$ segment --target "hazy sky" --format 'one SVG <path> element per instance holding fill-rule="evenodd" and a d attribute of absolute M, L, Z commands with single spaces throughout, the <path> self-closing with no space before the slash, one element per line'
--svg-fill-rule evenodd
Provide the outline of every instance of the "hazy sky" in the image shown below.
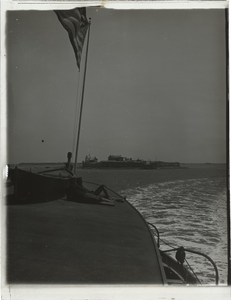
<path fill-rule="evenodd" d="M 88 153 L 102 161 L 111 154 L 144 159 L 186 162 L 226 162 L 226 71 L 225 10 L 109 10 L 98 8 L 87 8 L 87 16 L 92 18 L 84 103 L 78 161 L 82 161 Z M 66 31 L 62 27 L 53 11 L 9 11 L 7 17 L 7 29 L 6 33 L 8 68 L 8 163 L 31 162 L 55 162 L 66 161 L 67 151 L 73 151 L 74 128 L 79 75 L 82 79 L 82 71 L 78 72 L 73 50 Z"/>

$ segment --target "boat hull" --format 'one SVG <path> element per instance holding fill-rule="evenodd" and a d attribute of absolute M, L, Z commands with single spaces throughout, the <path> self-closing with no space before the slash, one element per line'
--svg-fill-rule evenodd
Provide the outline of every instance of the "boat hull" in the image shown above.
<path fill-rule="evenodd" d="M 11 173 L 12 180 L 14 184 L 14 199 L 19 203 L 30 203 L 45 202 L 61 198 L 66 195 L 66 191 L 70 183 L 70 177 L 60 177 L 59 175 L 53 176 L 55 175 L 46 175 L 30 172 L 31 171 L 22 170 L 16 167 Z"/>

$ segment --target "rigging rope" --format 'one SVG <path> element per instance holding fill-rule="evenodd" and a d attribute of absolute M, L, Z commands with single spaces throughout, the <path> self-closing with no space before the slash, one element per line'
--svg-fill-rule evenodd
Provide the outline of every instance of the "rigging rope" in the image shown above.
<path fill-rule="evenodd" d="M 191 266 L 188 262 L 186 258 L 185 259 L 185 260 L 192 273 L 193 273 L 199 283 L 202 285 L 201 282 L 198 277 L 193 270 Z"/>

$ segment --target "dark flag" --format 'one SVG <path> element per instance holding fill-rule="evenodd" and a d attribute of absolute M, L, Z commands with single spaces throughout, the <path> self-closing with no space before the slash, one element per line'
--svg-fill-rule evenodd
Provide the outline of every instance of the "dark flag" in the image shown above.
<path fill-rule="evenodd" d="M 54 11 L 56 14 L 59 20 L 63 26 L 67 31 L 72 45 L 74 50 L 78 68 L 80 69 L 81 56 L 84 42 L 85 38 L 89 25 L 88 21 L 86 17 L 86 8 L 74 8 L 76 9 L 68 10 L 56 10 Z"/>

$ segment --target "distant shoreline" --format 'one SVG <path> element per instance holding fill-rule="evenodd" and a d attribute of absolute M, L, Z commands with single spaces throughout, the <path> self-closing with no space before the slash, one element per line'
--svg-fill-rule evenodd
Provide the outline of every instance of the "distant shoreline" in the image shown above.
<path fill-rule="evenodd" d="M 25 165 L 64 165 L 67 163 L 65 162 L 42 162 L 38 163 L 34 162 L 23 162 L 21 163 L 7 163 L 8 166 L 12 166 Z M 182 165 L 225 165 L 228 163 L 179 163 Z M 80 163 L 77 163 L 77 166 L 82 166 L 82 162 L 78 162 Z"/>
<path fill-rule="evenodd" d="M 138 166 L 134 167 L 118 166 L 86 166 L 84 168 L 82 163 L 77 163 L 77 169 L 86 170 L 137 170 L 141 171 L 142 170 L 171 170 L 184 169 L 201 167 L 206 168 L 211 168 L 219 165 L 224 167 L 227 166 L 227 163 L 181 163 L 180 166 L 163 166 L 155 168 L 143 168 Z M 33 163 L 29 163 L 7 164 L 7 166 L 13 169 L 13 168 L 17 167 L 25 169 L 34 168 L 38 169 L 43 168 L 48 169 L 52 167 L 59 167 L 57 166 L 64 167 L 66 164 L 66 162 L 54 162 L 48 163 L 50 162 L 40 163 Z"/>

